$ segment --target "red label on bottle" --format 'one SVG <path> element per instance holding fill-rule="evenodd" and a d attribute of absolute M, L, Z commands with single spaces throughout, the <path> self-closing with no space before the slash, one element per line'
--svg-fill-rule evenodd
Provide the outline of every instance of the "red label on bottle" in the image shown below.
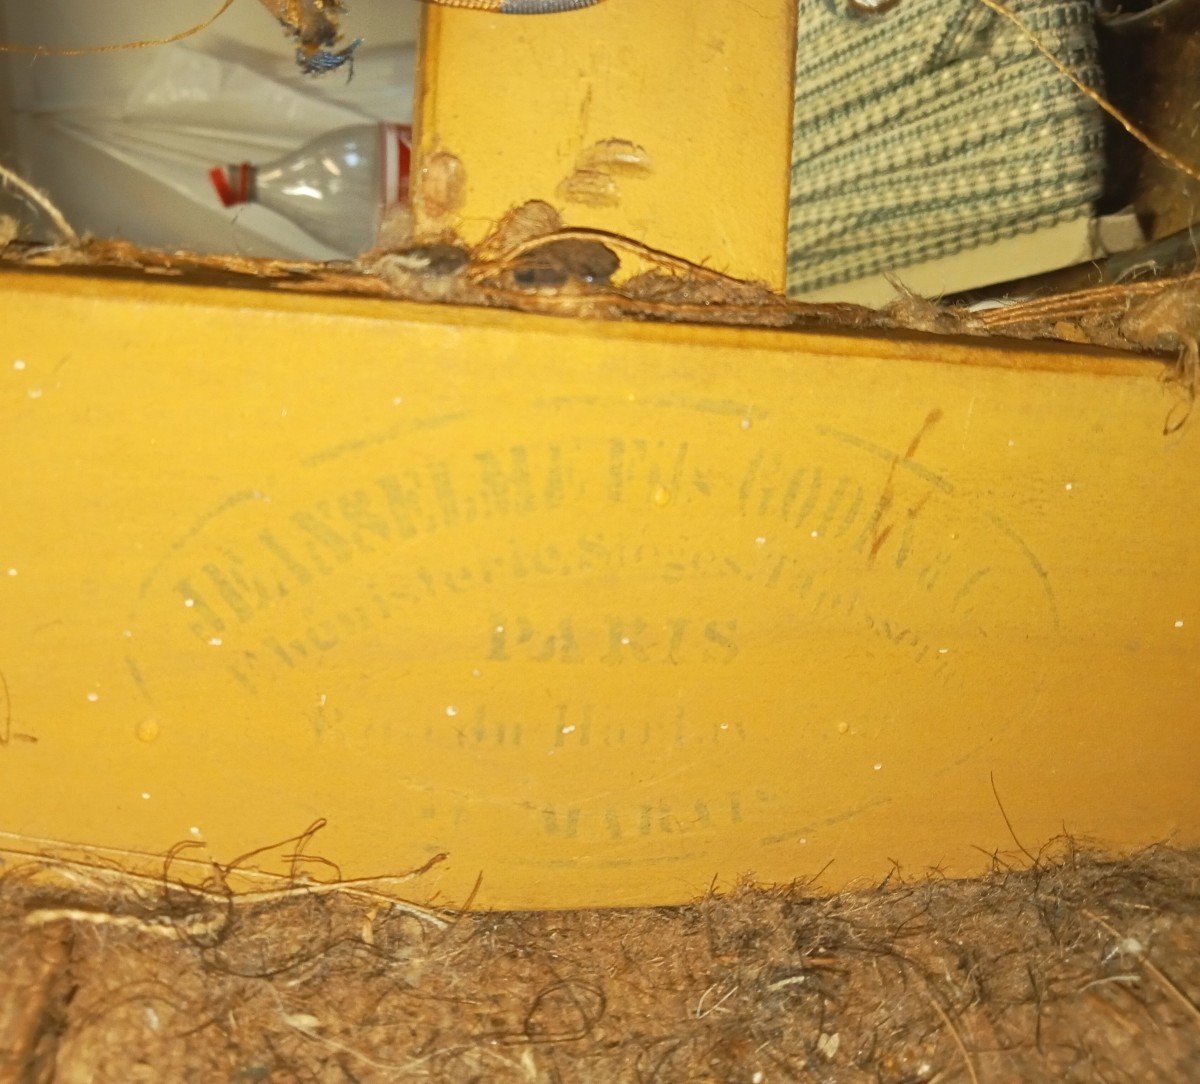
<path fill-rule="evenodd" d="M 412 130 L 411 125 L 381 124 L 382 151 L 381 162 L 383 173 L 383 202 L 385 207 L 408 201 L 410 181 Z"/>
<path fill-rule="evenodd" d="M 227 168 L 215 167 L 209 173 L 211 181 L 223 206 L 228 207 L 247 202 L 250 198 L 251 181 L 253 168 L 249 163 L 244 162 Z"/>

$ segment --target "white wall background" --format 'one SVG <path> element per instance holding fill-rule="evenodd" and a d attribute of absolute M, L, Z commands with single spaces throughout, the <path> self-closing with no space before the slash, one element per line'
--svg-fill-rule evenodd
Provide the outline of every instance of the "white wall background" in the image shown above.
<path fill-rule="evenodd" d="M 257 0 L 239 0 L 213 26 L 177 45 L 79 57 L 37 57 L 0 53 L 0 158 L 49 194 L 77 230 L 163 248 L 328 259 L 333 253 L 263 208 L 221 208 L 207 178 L 208 167 L 230 161 L 270 159 L 295 148 L 321 132 L 365 119 L 411 120 L 416 36 L 421 5 L 413 0 L 355 0 L 342 23 L 347 38 L 363 37 L 350 82 L 345 69 L 316 78 L 299 73 L 288 36 Z M 209 17 L 220 0 L 0 0 L 0 40 L 58 47 L 82 47 L 168 36 Z M 14 212 L 13 197 L 0 196 L 0 210 Z"/>

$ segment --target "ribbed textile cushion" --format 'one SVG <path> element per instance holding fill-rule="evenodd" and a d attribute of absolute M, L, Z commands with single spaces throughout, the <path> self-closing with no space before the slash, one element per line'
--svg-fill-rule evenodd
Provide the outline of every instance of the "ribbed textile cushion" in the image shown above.
<path fill-rule="evenodd" d="M 881 13 L 866 13 L 847 0 L 799 0 L 787 288 L 794 294 L 912 265 L 1055 224 L 1083 214 L 1102 189 L 1102 115 L 1015 26 L 977 0 L 903 0 Z M 1100 88 L 1091 0 L 1010 0 L 1009 8 L 1083 83 Z"/>

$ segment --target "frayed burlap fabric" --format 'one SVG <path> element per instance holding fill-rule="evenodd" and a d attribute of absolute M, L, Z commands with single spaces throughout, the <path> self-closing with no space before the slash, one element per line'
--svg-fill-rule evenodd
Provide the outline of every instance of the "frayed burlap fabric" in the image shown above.
<path fill-rule="evenodd" d="M 850 0 L 799 0 L 787 287 L 796 294 L 910 266 L 1083 216 L 1102 188 L 1102 114 L 1015 26 L 977 0 L 904 0 L 873 14 Z M 1091 0 L 1011 0 L 1010 10 L 1084 84 L 1100 88 Z"/>

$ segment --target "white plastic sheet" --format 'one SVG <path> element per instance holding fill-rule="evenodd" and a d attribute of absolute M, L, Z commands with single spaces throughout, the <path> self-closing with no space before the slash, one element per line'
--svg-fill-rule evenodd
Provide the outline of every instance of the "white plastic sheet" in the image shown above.
<path fill-rule="evenodd" d="M 269 51 L 237 40 L 207 36 L 203 39 L 116 55 L 126 69 L 124 94 L 53 93 L 43 60 L 33 65 L 12 117 L 22 164 L 35 182 L 47 189 L 78 230 L 164 248 L 323 260 L 343 255 L 320 244 L 279 216 L 257 206 L 222 208 L 207 174 L 214 164 L 272 159 L 329 130 L 369 120 L 411 121 L 416 50 L 411 43 L 360 47 L 353 66 L 317 78 L 300 74 L 285 40 Z"/>

